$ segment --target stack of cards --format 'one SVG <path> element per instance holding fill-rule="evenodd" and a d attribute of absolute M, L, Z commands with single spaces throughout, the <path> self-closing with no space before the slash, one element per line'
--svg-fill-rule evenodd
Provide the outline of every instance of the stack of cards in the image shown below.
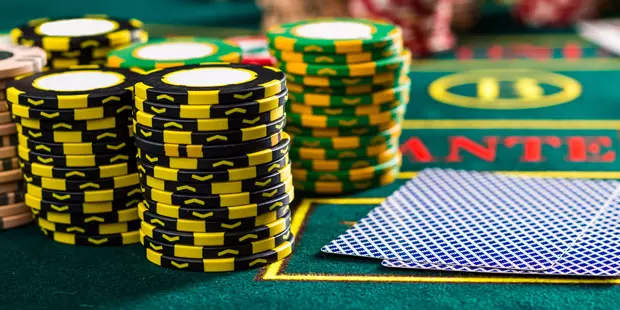
<path fill-rule="evenodd" d="M 599 20 L 579 21 L 576 26 L 577 33 L 583 38 L 617 55 L 620 55 L 620 19 L 601 19 Z"/>
<path fill-rule="evenodd" d="M 382 259 L 382 266 L 397 268 L 492 273 L 591 276 L 618 276 L 620 271 L 620 242 L 619 237 L 620 195 L 619 182 L 570 179 L 520 177 L 489 173 L 434 169 L 425 169 L 408 182 L 343 234 L 321 249 L 327 253 Z"/>

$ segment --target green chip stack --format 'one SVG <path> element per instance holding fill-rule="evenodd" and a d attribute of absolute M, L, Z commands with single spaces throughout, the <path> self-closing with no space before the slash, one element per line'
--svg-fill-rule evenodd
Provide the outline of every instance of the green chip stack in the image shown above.
<path fill-rule="evenodd" d="M 410 91 L 410 81 L 408 77 L 411 55 L 409 51 L 403 48 L 401 29 L 394 25 L 361 19 L 336 18 L 311 20 L 285 24 L 272 28 L 267 34 L 271 51 L 278 61 L 278 65 L 287 75 L 290 102 L 287 106 L 287 131 L 292 138 L 291 159 L 295 187 L 299 190 L 321 194 L 337 194 L 357 191 L 391 183 L 397 177 L 401 164 L 401 155 L 399 151 L 399 140 Z"/>
<path fill-rule="evenodd" d="M 6 97 L 13 119 L 17 122 L 18 143 L 17 152 L 26 185 L 25 203 L 30 209 L 43 233 L 57 242 L 76 245 L 94 245 L 98 246 L 131 244 L 139 241 L 139 222 L 137 206 L 141 199 L 141 193 L 135 158 L 135 148 L 132 141 L 131 118 L 133 103 L 133 86 L 140 75 L 129 70 L 105 68 L 93 65 L 50 71 L 21 76 L 7 84 Z"/>
<path fill-rule="evenodd" d="M 240 63 L 243 51 L 240 47 L 233 43 L 211 38 L 197 37 L 175 37 L 173 38 L 156 39 L 151 40 L 147 43 L 136 44 L 109 52 L 107 62 L 108 66 L 137 69 L 148 71 L 155 69 L 215 62 Z"/>
<path fill-rule="evenodd" d="M 203 65 L 196 65 L 153 70 L 134 86 L 136 92 L 134 118 L 135 143 L 138 149 L 138 165 L 144 198 L 139 207 L 139 215 L 142 220 L 140 239 L 146 250 L 146 258 L 154 264 L 173 269 L 206 272 L 236 271 L 265 265 L 286 258 L 293 250 L 294 236 L 290 233 L 291 213 L 289 206 L 295 196 L 288 154 L 290 138 L 283 130 L 285 123 L 285 104 L 287 97 L 284 73 L 274 68 L 240 64 L 211 63 Z"/>
<path fill-rule="evenodd" d="M 143 23 L 136 19 L 111 18 L 104 15 L 88 15 L 80 17 L 54 18 L 41 18 L 28 21 L 25 25 L 16 28 L 11 31 L 11 36 L 14 43 L 21 45 L 42 47 L 47 53 L 48 65 L 51 69 L 60 69 L 80 65 L 96 64 L 101 65 L 106 64 L 106 56 L 110 51 L 133 43 L 144 42 L 148 41 L 148 34 L 143 28 Z"/>

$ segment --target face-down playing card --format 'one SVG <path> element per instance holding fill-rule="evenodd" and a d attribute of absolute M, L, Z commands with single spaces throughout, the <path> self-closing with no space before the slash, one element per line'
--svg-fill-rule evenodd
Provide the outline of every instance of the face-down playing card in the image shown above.
<path fill-rule="evenodd" d="M 490 268 L 428 264 L 412 262 L 393 261 L 383 260 L 382 265 L 389 268 L 418 269 L 463 272 L 542 275 L 559 276 L 584 276 L 615 277 L 620 276 L 620 198 L 615 196 L 606 210 L 602 210 L 600 217 L 551 268 L 543 271 L 532 271 Z"/>
<path fill-rule="evenodd" d="M 322 252 L 410 262 L 506 269 L 535 270 L 545 270 L 550 268 L 585 229 L 611 195 L 617 183 L 613 182 L 543 178 L 518 177 L 489 173 L 434 169 L 425 169 L 417 177 L 409 181 L 354 226 L 322 248 Z"/>

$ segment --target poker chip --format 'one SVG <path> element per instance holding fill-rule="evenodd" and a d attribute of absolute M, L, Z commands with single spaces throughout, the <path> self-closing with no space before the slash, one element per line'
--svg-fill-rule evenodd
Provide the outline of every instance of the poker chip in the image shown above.
<path fill-rule="evenodd" d="M 171 205 L 153 201 L 147 198 L 143 201 L 148 210 L 156 214 L 173 218 L 192 219 L 207 219 L 211 221 L 228 220 L 234 220 L 248 218 L 254 218 L 260 215 L 278 210 L 278 209 L 287 207 L 294 200 L 294 190 L 290 190 L 288 193 L 263 202 L 239 206 L 229 207 L 210 208 L 198 207 L 190 207 Z"/>
<path fill-rule="evenodd" d="M 149 35 L 144 31 L 142 22 L 136 19 L 128 19 L 114 18 L 103 15 L 87 15 L 62 18 L 40 18 L 29 21 L 23 25 L 11 31 L 11 37 L 13 42 L 18 45 L 37 46 L 45 50 L 48 60 L 48 66 L 52 69 L 63 69 L 78 65 L 106 65 L 106 55 L 113 50 L 133 43 L 146 42 Z"/>
<path fill-rule="evenodd" d="M 139 232 L 135 231 L 117 234 L 101 235 L 82 235 L 60 232 L 56 232 L 42 228 L 41 230 L 45 236 L 57 242 L 66 244 L 75 245 L 102 246 L 113 246 L 134 244 L 139 242 Z"/>
<path fill-rule="evenodd" d="M 92 190 L 111 189 L 120 188 L 138 185 L 140 179 L 137 173 L 117 177 L 95 180 L 73 180 L 48 178 L 25 174 L 24 176 L 24 180 L 29 183 L 40 187 L 46 189 L 62 191 L 71 191 Z"/>
<path fill-rule="evenodd" d="M 336 54 L 359 53 L 371 50 L 388 48 L 401 41 L 402 32 L 399 27 L 390 24 L 361 19 L 339 18 L 326 18 L 301 21 L 277 26 L 266 31 L 270 46 L 277 50 L 314 53 L 312 52 Z"/>
<path fill-rule="evenodd" d="M 286 156 L 289 152 L 290 138 L 285 132 L 282 132 L 283 138 L 276 146 L 255 152 L 246 154 L 241 154 L 236 156 L 217 158 L 200 158 L 172 157 L 161 155 L 153 154 L 145 152 L 138 148 L 137 157 L 143 162 L 149 164 L 156 164 L 165 167 L 178 169 L 197 170 L 204 170 L 211 171 L 221 169 L 225 169 L 240 168 L 259 165 L 268 163 Z"/>
<path fill-rule="evenodd" d="M 137 231 L 140 227 L 140 222 L 139 220 L 127 222 L 84 225 L 64 224 L 50 222 L 40 217 L 35 220 L 40 228 L 49 231 L 74 234 L 79 235 L 88 235 L 101 236 L 133 232 Z"/>
<path fill-rule="evenodd" d="M 101 190 L 91 190 L 70 192 L 45 189 L 32 184 L 26 184 L 26 193 L 41 199 L 62 202 L 101 202 L 112 201 L 129 198 L 128 197 L 140 196 L 141 193 L 139 187 L 134 186 L 115 189 Z"/>
<path fill-rule="evenodd" d="M 143 233 L 140 234 L 142 244 L 147 248 L 167 256 L 183 258 L 193 258 L 197 259 L 206 258 L 214 258 L 218 259 L 241 256 L 247 256 L 264 252 L 277 247 L 290 239 L 292 235 L 289 229 L 272 237 L 257 240 L 247 243 L 219 247 L 215 246 L 196 246 L 179 244 L 175 244 L 168 242 L 157 241 L 147 236 Z"/>
<path fill-rule="evenodd" d="M 14 124 L 16 131 L 21 135 L 23 135 L 30 139 L 40 141 L 56 143 L 79 143 L 102 142 L 107 142 L 129 140 L 133 135 L 132 126 L 122 127 L 111 129 L 88 131 L 44 131 L 22 127 L 21 124 Z"/>
<path fill-rule="evenodd" d="M 189 119 L 233 118 L 244 117 L 250 115 L 257 115 L 272 111 L 283 106 L 288 101 L 288 91 L 285 90 L 273 96 L 242 103 L 226 105 L 181 105 L 161 103 L 148 101 L 138 97 L 135 100 L 136 108 L 141 111 L 149 114 L 166 117 Z"/>
<path fill-rule="evenodd" d="M 211 132 L 188 131 L 174 130 L 160 130 L 147 127 L 134 123 L 134 129 L 136 137 L 142 138 L 158 142 L 168 143 L 187 144 L 222 145 L 232 143 L 236 143 L 252 141 L 274 135 L 282 131 L 286 122 L 286 117 L 283 116 L 278 120 L 261 125 L 235 130 Z"/>
<path fill-rule="evenodd" d="M 253 179 L 249 179 L 236 181 L 222 182 L 189 183 L 185 183 L 163 180 L 147 175 L 141 177 L 143 183 L 151 188 L 169 192 L 192 194 L 205 194 L 209 195 L 220 194 L 230 194 L 244 192 L 257 191 L 268 188 L 274 184 L 282 183 L 291 178 L 291 167 L 288 165 L 283 168 L 273 173 L 263 177 L 257 177 Z"/>
<path fill-rule="evenodd" d="M 257 179 L 267 176 L 285 167 L 289 161 L 288 156 L 284 156 L 267 163 L 244 167 L 227 169 L 225 165 L 216 170 L 192 170 L 171 168 L 154 165 L 150 165 L 140 160 L 138 170 L 143 174 L 162 180 L 187 183 L 209 183 L 215 186 L 218 183 L 225 182 L 244 181 L 251 182 Z"/>
<path fill-rule="evenodd" d="M 177 270 L 184 270 L 202 272 L 220 272 L 235 271 L 261 267 L 277 261 L 282 260 L 289 256 L 293 252 L 294 238 L 292 234 L 287 241 L 269 250 L 256 254 L 248 256 L 240 256 L 231 258 L 209 259 L 195 259 L 172 257 L 164 255 L 148 248 L 146 250 L 147 259 L 154 264 L 165 268 L 169 268 Z"/>
<path fill-rule="evenodd" d="M 193 194 L 188 194 L 173 192 L 169 192 L 152 188 L 145 184 L 143 188 L 143 193 L 145 198 L 161 203 L 171 205 L 176 205 L 184 207 L 200 207 L 209 208 L 232 207 L 267 201 L 274 197 L 282 195 L 292 190 L 292 179 L 290 178 L 278 184 L 252 192 L 241 192 L 229 194 L 209 195 L 209 196 Z"/>
<path fill-rule="evenodd" d="M 204 105 L 209 104 L 228 104 L 255 100 L 277 95 L 285 89 L 285 74 L 276 68 L 244 64 L 213 63 L 204 65 L 186 66 L 179 68 L 168 68 L 154 71 L 142 77 L 142 82 L 135 84 L 135 93 L 137 97 L 152 101 L 167 103 Z"/>
<path fill-rule="evenodd" d="M 150 40 L 146 43 L 136 44 L 109 52 L 107 59 L 107 65 L 111 67 L 136 68 L 148 71 L 155 69 L 198 64 L 202 63 L 219 62 L 237 63 L 241 61 L 243 51 L 239 46 L 216 39 L 200 37 L 174 37 L 172 38 L 166 38 Z"/>
<path fill-rule="evenodd" d="M 294 197 L 292 174 L 288 154 L 291 139 L 283 130 L 286 122 L 285 107 L 288 97 L 284 74 L 275 68 L 244 64 L 216 63 L 153 70 L 135 85 L 134 129 L 140 185 L 144 200 L 138 209 L 141 222 L 142 241 L 147 250 L 157 254 L 164 249 L 153 242 L 172 244 L 172 248 L 191 246 L 220 247 L 234 245 L 254 254 L 268 253 L 284 243 L 273 241 L 271 248 L 264 248 L 269 243 L 262 243 L 262 252 L 252 252 L 249 244 L 259 239 L 274 238 L 289 229 L 291 213 L 288 207 Z"/>
<path fill-rule="evenodd" d="M 411 83 L 408 76 L 412 55 L 411 50 L 403 48 L 404 34 L 399 26 L 363 19 L 341 18 L 328 18 L 295 22 L 274 27 L 267 32 L 271 53 L 278 59 L 277 67 L 287 74 L 290 104 L 286 107 L 286 129 L 290 134 L 291 141 L 289 152 L 292 162 L 293 183 L 301 186 L 298 190 L 322 194 L 360 191 L 391 182 L 394 178 L 380 176 L 400 168 L 401 156 L 398 150 L 402 124 L 410 97 Z M 330 189 L 324 187 L 324 182 L 334 186 Z"/>
<path fill-rule="evenodd" d="M 194 119 L 196 120 L 184 119 L 178 119 L 162 117 L 146 113 L 139 110 L 135 112 L 135 119 L 138 124 L 157 129 L 169 129 L 189 131 L 223 131 L 253 127 L 265 123 L 272 122 L 280 118 L 284 115 L 284 105 L 272 110 L 261 114 L 235 118 Z"/>
<path fill-rule="evenodd" d="M 50 178 L 72 179 L 79 180 L 94 180 L 126 175 L 137 172 L 137 168 L 134 162 L 126 162 L 110 165 L 103 165 L 96 167 L 76 168 L 62 167 L 26 162 L 21 162 L 20 164 L 22 171 L 38 176 Z"/>
<path fill-rule="evenodd" d="M 335 64 L 326 65 L 320 64 L 315 64 L 288 62 L 278 62 L 277 67 L 283 71 L 298 75 L 325 76 L 359 77 L 370 76 L 380 73 L 393 72 L 401 70 L 406 67 L 410 66 L 411 60 L 411 54 L 408 50 L 404 50 L 400 55 L 373 61 L 361 63 L 339 65 Z"/>
<path fill-rule="evenodd" d="M 232 231 L 211 233 L 207 232 L 193 232 L 171 231 L 157 227 L 142 221 L 140 230 L 147 236 L 155 240 L 176 243 L 200 246 L 215 246 L 236 245 L 248 240 L 272 237 L 283 232 L 290 227 L 291 216 L 289 211 L 289 215 L 267 224 L 248 230 L 238 230 Z"/>
<path fill-rule="evenodd" d="M 132 105 L 126 104 L 121 105 L 117 104 L 112 104 L 99 107 L 79 109 L 65 109 L 61 110 L 57 109 L 40 109 L 21 105 L 16 103 L 11 103 L 11 113 L 16 116 L 27 119 L 55 120 L 56 121 L 76 121 L 97 120 L 118 115 L 123 115 L 131 117 Z"/>
<path fill-rule="evenodd" d="M 126 162 L 133 159 L 129 152 L 112 153 L 106 154 L 82 155 L 53 155 L 45 153 L 36 152 L 21 146 L 18 146 L 18 155 L 21 160 L 28 162 L 71 168 L 76 167 L 96 167 L 102 165 L 108 165 Z"/>
<path fill-rule="evenodd" d="M 110 202 L 75 203 L 61 203 L 53 201 L 49 201 L 38 198 L 28 194 L 25 194 L 25 203 L 28 207 L 38 211 L 51 212 L 52 215 L 59 214 L 63 213 L 84 214 L 92 214 L 96 215 L 102 213 L 109 213 L 128 209 L 135 208 L 140 201 L 140 197 L 126 200 L 118 200 Z M 53 216 L 52 216 L 50 220 L 55 221 Z M 94 222 L 98 222 L 96 219 Z"/>
<path fill-rule="evenodd" d="M 399 167 L 388 171 L 373 179 L 356 182 L 346 181 L 295 181 L 294 184 L 295 188 L 302 191 L 311 192 L 318 194 L 323 194 L 327 195 L 332 194 L 340 194 L 357 192 L 380 186 L 384 186 L 394 182 L 398 175 Z"/>
<path fill-rule="evenodd" d="M 24 202 L 22 175 L 17 154 L 18 138 L 16 124 L 13 123 L 13 117 L 9 109 L 9 105 L 6 101 L 5 90 L 7 86 L 15 78 L 21 75 L 26 76 L 42 71 L 47 63 L 48 59 L 44 50 L 38 47 L 13 45 L 8 43 L 0 43 L 0 230 L 10 229 L 23 226 L 33 221 L 32 214 Z"/>
<path fill-rule="evenodd" d="M 273 147 L 279 144 L 282 140 L 283 133 L 281 131 L 268 137 L 240 143 L 228 143 L 224 149 L 219 145 L 181 144 L 160 143 L 149 141 L 140 137 L 135 137 L 135 143 L 137 147 L 149 153 L 174 157 L 207 158 L 233 156 L 236 154 L 251 153 Z"/>
<path fill-rule="evenodd" d="M 115 152 L 129 152 L 134 146 L 129 142 L 123 141 L 119 142 L 113 141 L 97 143 L 90 142 L 80 143 L 57 143 L 37 141 L 20 134 L 17 137 L 20 145 L 27 149 L 30 149 L 37 152 L 42 153 L 74 155 L 90 155 Z"/>
<path fill-rule="evenodd" d="M 147 208 L 142 205 L 139 208 L 139 215 L 142 220 L 154 226 L 169 230 L 188 232 L 223 232 L 253 229 L 276 221 L 285 217 L 290 217 L 290 209 L 286 207 L 262 214 L 257 217 L 226 221 L 193 220 L 183 219 L 177 219 L 163 216 L 149 212 Z"/>
<path fill-rule="evenodd" d="M 139 219 L 137 210 L 137 206 L 133 208 L 125 209 L 117 211 L 93 214 L 79 213 L 62 213 L 50 211 L 46 211 L 37 209 L 32 209 L 32 213 L 34 216 L 43 218 L 50 222 L 64 224 L 75 224 L 80 225 L 96 223 L 100 224 L 105 223 L 114 223 L 134 221 Z"/>

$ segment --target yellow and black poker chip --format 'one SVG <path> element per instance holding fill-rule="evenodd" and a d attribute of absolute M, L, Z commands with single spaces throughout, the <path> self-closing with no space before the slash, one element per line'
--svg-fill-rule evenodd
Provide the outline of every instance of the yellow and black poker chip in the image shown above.
<path fill-rule="evenodd" d="M 263 202 L 258 203 L 232 207 L 219 207 L 215 208 L 195 207 L 188 207 L 178 206 L 160 203 L 146 198 L 144 204 L 150 212 L 161 215 L 173 218 L 192 219 L 199 219 L 212 221 L 219 220 L 233 220 L 245 218 L 251 218 L 256 217 L 262 214 L 275 211 L 281 208 L 287 207 L 294 200 L 294 190 L 291 190 L 285 194 Z"/>
<path fill-rule="evenodd" d="M 163 129 L 190 131 L 225 131 L 253 127 L 278 120 L 285 114 L 285 107 L 281 106 L 273 110 L 255 115 L 249 115 L 241 117 L 205 119 L 185 119 L 164 117 L 158 116 L 137 110 L 134 114 L 135 120 L 138 124 L 155 129 Z"/>
<path fill-rule="evenodd" d="M 283 232 L 289 228 L 291 218 L 289 212 L 286 216 L 268 224 L 247 230 L 240 230 L 221 232 L 188 232 L 174 231 L 160 228 L 143 221 L 140 230 L 147 236 L 155 240 L 177 244 L 181 244 L 201 246 L 220 246 L 241 244 L 260 239 L 272 237 Z"/>
<path fill-rule="evenodd" d="M 63 191 L 77 191 L 96 190 L 122 188 L 132 186 L 139 184 L 140 180 L 138 173 L 131 174 L 109 178 L 94 180 L 77 180 L 41 177 L 32 175 L 24 172 L 23 177 L 26 182 L 40 187 L 44 189 Z"/>
<path fill-rule="evenodd" d="M 138 110 L 154 115 L 172 118 L 191 119 L 231 118 L 245 117 L 249 115 L 259 115 L 276 109 L 284 105 L 288 99 L 288 92 L 286 89 L 275 95 L 261 99 L 257 99 L 253 101 L 241 102 L 233 104 L 213 105 L 188 105 L 170 104 L 151 101 L 136 97 L 135 101 L 135 105 Z"/>
<path fill-rule="evenodd" d="M 127 175 L 138 171 L 134 162 L 126 162 L 110 165 L 104 165 L 96 167 L 77 168 L 59 167 L 35 163 L 22 162 L 19 162 L 23 172 L 42 177 L 79 180 L 95 180 Z"/>
<path fill-rule="evenodd" d="M 139 219 L 137 207 L 126 209 L 110 212 L 93 214 L 71 213 L 62 213 L 33 209 L 32 212 L 35 216 L 43 218 L 50 222 L 66 224 L 74 224 L 113 223 L 134 221 Z"/>
<path fill-rule="evenodd" d="M 254 166 L 227 169 L 223 168 L 216 170 L 190 170 L 170 168 L 148 164 L 140 159 L 138 169 L 142 174 L 162 180 L 169 181 L 192 184 L 216 183 L 251 180 L 265 177 L 278 171 L 284 168 L 289 161 L 288 156 L 283 156 L 275 160 L 267 163 Z M 227 167 L 225 164 L 221 167 Z"/>
<path fill-rule="evenodd" d="M 133 208 L 135 208 L 140 201 L 140 197 L 104 202 L 82 203 L 65 203 L 45 200 L 26 194 L 25 197 L 25 202 L 27 206 L 33 209 L 55 213 L 68 213 L 89 214 L 108 213 Z"/>
<path fill-rule="evenodd" d="M 132 88 L 141 75 L 126 69 L 101 67 L 97 65 L 72 66 L 70 70 L 52 70 L 21 76 L 7 84 L 6 93 L 7 101 L 25 106 L 43 109 L 74 109 L 99 107 L 120 102 L 131 102 L 133 98 Z"/>
<path fill-rule="evenodd" d="M 148 72 L 135 87 L 136 96 L 150 101 L 180 104 L 200 105 L 227 104 L 252 101 L 277 95 L 285 89 L 286 80 L 283 72 L 272 67 L 244 64 L 214 63 L 204 63 L 206 64 L 161 69 Z"/>
<path fill-rule="evenodd" d="M 141 196 L 140 188 L 135 186 L 127 187 L 116 189 L 100 190 L 96 190 L 77 192 L 57 191 L 44 189 L 32 184 L 26 184 L 26 193 L 38 198 L 51 201 L 65 202 L 69 202 L 73 203 L 78 202 L 102 202 L 119 200 Z"/>
<path fill-rule="evenodd" d="M 83 155 L 53 155 L 45 153 L 36 152 L 19 145 L 18 150 L 18 156 L 24 161 L 35 163 L 38 163 L 60 167 L 97 167 L 103 165 L 109 165 L 127 162 L 134 159 L 126 152 L 117 152 L 109 154 Z"/>
<path fill-rule="evenodd" d="M 163 180 L 147 175 L 141 175 L 142 184 L 152 188 L 170 192 L 190 194 L 201 194 L 212 195 L 229 194 L 256 191 L 271 187 L 275 184 L 283 182 L 291 177 L 291 166 L 289 165 L 269 175 L 253 179 L 225 182 L 183 183 L 171 181 Z"/>
<path fill-rule="evenodd" d="M 193 170 L 216 170 L 223 169 L 240 168 L 259 165 L 271 162 L 287 155 L 289 151 L 290 138 L 287 134 L 283 132 L 283 139 L 276 146 L 248 154 L 234 156 L 217 158 L 191 158 L 171 157 L 163 155 L 159 155 L 146 152 L 139 149 L 137 151 L 137 157 L 143 162 L 152 165 L 156 165 L 171 168 Z"/>
<path fill-rule="evenodd" d="M 56 143 L 75 143 L 98 142 L 105 142 L 112 141 L 127 140 L 133 137 L 133 130 L 131 125 L 121 127 L 113 129 L 90 131 L 58 131 L 40 130 L 23 127 L 20 124 L 16 124 L 17 132 L 33 140 Z"/>
<path fill-rule="evenodd" d="M 154 264 L 163 267 L 178 270 L 183 270 L 201 272 L 222 272 L 235 271 L 261 267 L 283 259 L 287 257 L 293 252 L 294 242 L 294 237 L 291 235 L 288 240 L 274 248 L 263 252 L 248 256 L 241 256 L 229 258 L 211 259 L 196 259 L 182 258 L 166 256 L 149 248 L 146 249 L 146 256 L 149 261 Z"/>
<path fill-rule="evenodd" d="M 271 250 L 277 247 L 290 239 L 292 235 L 289 229 L 272 237 L 252 241 L 248 243 L 218 247 L 216 246 L 196 246 L 179 244 L 175 244 L 168 242 L 157 241 L 147 236 L 143 233 L 140 234 L 141 242 L 144 247 L 167 256 L 182 258 L 193 258 L 197 259 L 204 258 L 216 258 L 220 259 L 225 258 L 241 256 L 247 256 Z"/>
<path fill-rule="evenodd" d="M 16 116 L 26 119 L 37 119 L 64 122 L 94 120 L 107 118 L 119 115 L 123 115 L 127 117 L 131 117 L 131 112 L 133 111 L 133 107 L 130 102 L 118 103 L 115 102 L 98 107 L 79 109 L 43 109 L 31 107 L 9 102 L 11 113 Z"/>
<path fill-rule="evenodd" d="M 95 143 L 91 142 L 77 143 L 58 143 L 37 141 L 20 134 L 18 138 L 19 143 L 26 148 L 41 153 L 72 155 L 83 155 L 106 154 L 120 152 L 130 153 L 135 151 L 134 145 L 129 141 L 111 141 Z"/>
<path fill-rule="evenodd" d="M 77 121 L 52 121 L 28 118 L 25 118 L 13 115 L 13 119 L 23 127 L 32 129 L 49 131 L 47 130 L 56 131 L 92 131 L 107 130 L 125 127 L 132 124 L 132 119 L 130 115 L 124 115 L 119 115 L 100 119 Z"/>
<path fill-rule="evenodd" d="M 245 142 L 220 145 L 188 144 L 160 143 L 151 141 L 138 137 L 135 138 L 135 145 L 142 150 L 149 153 L 173 157 L 190 158 L 217 158 L 247 154 L 271 148 L 279 144 L 284 134 L 280 131 L 270 136 L 255 140 Z"/>
<path fill-rule="evenodd" d="M 140 221 L 134 221 L 114 223 L 92 224 L 80 225 L 56 223 L 50 222 L 40 217 L 39 216 L 36 220 L 38 226 L 46 230 L 56 232 L 69 233 L 79 235 L 108 235 L 124 233 L 136 231 L 140 230 Z"/>
<path fill-rule="evenodd" d="M 145 186 L 142 187 L 144 197 L 154 201 L 166 204 L 190 207 L 217 208 L 224 207 L 229 207 L 245 205 L 267 201 L 284 194 L 293 188 L 292 177 L 280 183 L 257 191 L 228 194 L 212 195 L 207 196 L 205 195 L 187 194 L 163 191 Z"/>
<path fill-rule="evenodd" d="M 172 130 L 163 130 L 155 129 L 134 123 L 135 136 L 158 142 L 182 144 L 193 144 L 218 145 L 251 141 L 267 137 L 280 132 L 284 127 L 286 123 L 286 117 L 283 116 L 278 120 L 265 124 L 235 130 L 211 132 L 188 131 Z"/>
<path fill-rule="evenodd" d="M 51 231 L 43 228 L 41 228 L 42 232 L 49 238 L 57 242 L 66 244 L 75 245 L 104 246 L 113 246 L 134 244 L 139 242 L 139 231 L 134 231 L 120 234 L 100 235 L 85 235 Z"/>
<path fill-rule="evenodd" d="M 266 225 L 284 217 L 290 216 L 290 208 L 281 208 L 274 211 L 262 214 L 257 217 L 233 220 L 220 221 L 198 220 L 179 219 L 162 216 L 148 211 L 148 209 L 141 204 L 138 209 L 139 215 L 142 220 L 156 227 L 160 227 L 164 229 L 175 231 L 194 232 L 223 232 L 244 230 L 253 229 L 262 225 Z"/>

